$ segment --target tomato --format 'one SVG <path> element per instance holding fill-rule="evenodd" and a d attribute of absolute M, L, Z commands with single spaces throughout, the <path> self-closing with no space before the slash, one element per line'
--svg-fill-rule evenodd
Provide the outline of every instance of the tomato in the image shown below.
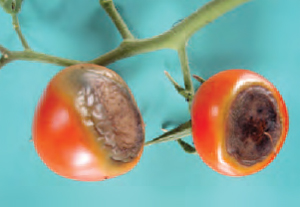
<path fill-rule="evenodd" d="M 203 83 L 196 93 L 193 101 L 191 110 L 192 130 L 193 139 L 197 152 L 206 164 L 219 173 L 230 176 L 243 176 L 252 174 L 261 170 L 271 163 L 280 150 L 286 138 L 288 130 L 288 114 L 286 106 L 281 96 L 275 87 L 267 80 L 263 77 L 255 73 L 248 70 L 238 69 L 234 69 L 221 72 L 213 76 Z"/>
<path fill-rule="evenodd" d="M 60 175 L 67 178 L 83 181 L 98 181 L 117 176 L 125 173 L 131 170 L 138 162 L 143 150 L 145 133 L 143 121 L 140 112 L 132 95 L 128 87 L 121 77 L 111 70 L 101 66 L 89 64 L 79 64 L 64 69 L 60 72 L 50 81 L 39 102 L 34 116 L 33 125 L 33 140 L 36 151 L 42 160 L 51 170 Z"/>

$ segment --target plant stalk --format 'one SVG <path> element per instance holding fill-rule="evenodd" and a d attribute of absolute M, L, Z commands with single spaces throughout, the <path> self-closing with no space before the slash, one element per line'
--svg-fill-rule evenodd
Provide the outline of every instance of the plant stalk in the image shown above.
<path fill-rule="evenodd" d="M 18 14 L 10 14 L 12 15 L 13 25 L 14 28 L 23 46 L 25 50 L 30 50 L 29 44 L 28 43 L 22 33 L 19 25 L 19 21 L 17 15 Z"/>
<path fill-rule="evenodd" d="M 100 0 L 100 3 L 102 7 L 110 17 L 123 38 L 124 39 L 134 39 L 134 37 L 131 33 L 123 19 L 120 15 L 115 6 L 112 0 Z"/>

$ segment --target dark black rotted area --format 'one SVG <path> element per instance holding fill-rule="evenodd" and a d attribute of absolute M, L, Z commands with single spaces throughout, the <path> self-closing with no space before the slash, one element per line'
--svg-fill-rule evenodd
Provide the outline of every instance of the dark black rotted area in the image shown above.
<path fill-rule="evenodd" d="M 273 153 L 275 147 L 280 137 L 282 129 L 281 126 L 281 122 L 278 110 L 278 106 L 275 98 L 269 90 L 261 86 L 250 86 L 239 93 L 231 105 L 226 128 L 226 148 L 228 153 L 235 158 L 241 165 L 250 166 L 262 161 L 271 153 Z"/>

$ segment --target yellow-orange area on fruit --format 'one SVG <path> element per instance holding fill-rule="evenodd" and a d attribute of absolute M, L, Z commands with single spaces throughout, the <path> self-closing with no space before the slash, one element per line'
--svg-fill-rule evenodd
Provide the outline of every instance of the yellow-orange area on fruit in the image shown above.
<path fill-rule="evenodd" d="M 60 72 L 50 81 L 39 102 L 35 114 L 33 124 L 33 139 L 34 145 L 38 154 L 44 163 L 53 171 L 59 175 L 67 178 L 84 181 L 98 181 L 121 175 L 131 170 L 138 162 L 142 153 L 145 135 L 144 128 L 144 124 L 139 110 L 129 88 L 119 75 L 111 70 L 101 66 L 90 64 L 79 64 L 64 69 Z"/>
<path fill-rule="evenodd" d="M 266 167 L 276 156 L 280 150 L 286 138 L 288 130 L 288 113 L 284 101 L 278 91 L 268 80 L 254 72 L 248 70 L 238 69 L 234 69 L 221 72 L 213 76 L 202 84 L 195 94 L 191 110 L 192 130 L 193 139 L 197 152 L 206 164 L 219 173 L 230 176 L 243 176 L 255 173 Z"/>

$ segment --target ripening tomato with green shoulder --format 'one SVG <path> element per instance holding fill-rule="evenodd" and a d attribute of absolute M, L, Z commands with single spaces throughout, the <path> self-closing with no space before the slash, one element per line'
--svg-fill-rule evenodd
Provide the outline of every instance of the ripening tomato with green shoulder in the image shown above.
<path fill-rule="evenodd" d="M 101 66 L 90 64 L 78 64 L 66 68 L 61 71 L 50 81 L 39 102 L 34 115 L 32 135 L 35 148 L 42 161 L 53 171 L 59 175 L 68 178 L 83 181 L 98 181 L 118 176 L 130 171 L 138 162 L 141 156 L 143 150 L 145 135 L 142 117 L 135 101 L 127 85 L 119 75 L 111 70 Z"/>
<path fill-rule="evenodd" d="M 288 112 L 284 100 L 273 84 L 263 77 L 258 74 L 248 70 L 240 69 L 234 69 L 221 72 L 213 76 L 203 83 L 196 93 L 193 101 L 191 110 L 192 130 L 193 139 L 197 152 L 206 164 L 219 173 L 230 176 L 243 176 L 252 174 L 261 170 L 271 163 L 280 150 L 287 136 L 289 122 L 288 119 Z"/>

